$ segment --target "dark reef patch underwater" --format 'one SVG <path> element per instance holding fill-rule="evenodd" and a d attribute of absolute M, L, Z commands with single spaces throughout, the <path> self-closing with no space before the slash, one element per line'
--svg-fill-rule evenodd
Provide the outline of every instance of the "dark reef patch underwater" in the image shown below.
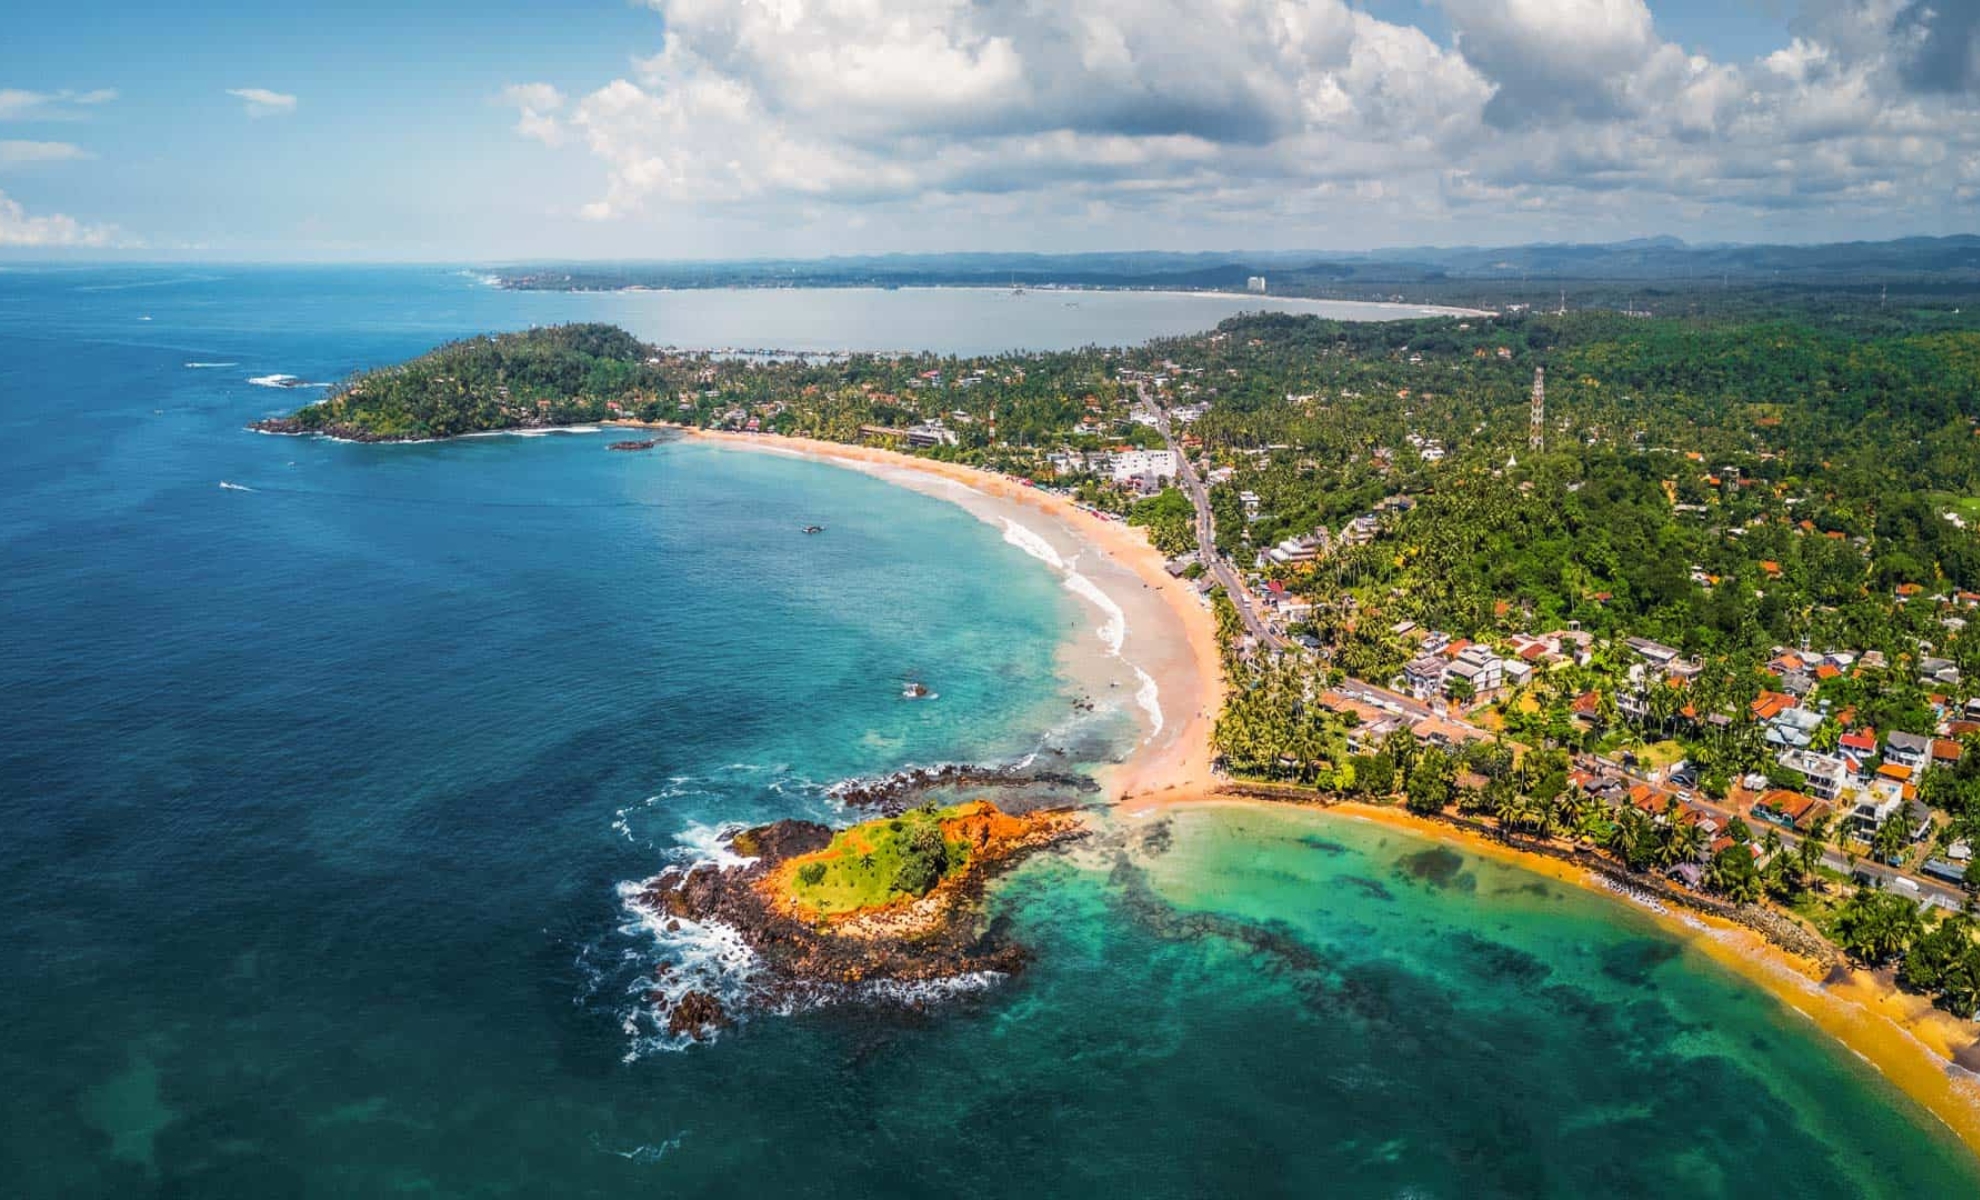
<path fill-rule="evenodd" d="M 667 1050 L 641 999 L 663 963 L 749 968 L 719 935 L 668 943 L 621 895 L 672 861 L 716 855 L 725 824 L 848 818 L 827 787 L 916 763 L 1020 761 L 1072 708 L 1051 650 L 1093 624 L 1050 574 L 959 509 L 830 467 L 674 444 L 610 455 L 604 434 L 378 448 L 243 434 L 244 422 L 294 402 L 250 376 L 329 379 L 473 332 L 589 316 L 637 298 L 505 293 L 423 270 L 82 270 L 0 273 L 0 694 L 7 698 L 0 748 L 0 1197 L 803 1194 L 810 1196 L 1970 1196 L 1980 1192 L 1973 1159 L 1848 1053 L 1617 904 L 1391 832 L 1310 813 L 1217 808 L 1105 821 L 1088 841 L 1031 860 L 991 891 L 993 930 L 1030 950 L 1027 970 L 905 1006 L 833 1005 L 749 1020 L 688 1051 Z M 939 704 L 900 704 L 899 678 L 938 670 Z M 1103 745 L 1121 732 L 1096 713 L 1067 742 Z"/>

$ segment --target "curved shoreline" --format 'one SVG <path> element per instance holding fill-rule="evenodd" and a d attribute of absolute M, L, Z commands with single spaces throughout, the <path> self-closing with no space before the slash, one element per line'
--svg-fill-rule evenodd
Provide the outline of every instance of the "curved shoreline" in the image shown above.
<path fill-rule="evenodd" d="M 1347 803 L 1316 810 L 1325 819 L 1352 819 L 1381 823 L 1598 893 L 1643 914 L 1670 934 L 1808 1019 L 1939 1120 L 1976 1155 L 1980 1155 L 1980 1076 L 1953 1061 L 1963 1055 L 1980 1057 L 1980 1026 L 1951 1017 L 1876 975 L 1858 969 L 1837 976 L 1787 953 L 1746 928 L 1689 911 L 1661 913 L 1618 894 L 1583 867 L 1526 851 L 1444 823 L 1419 820 L 1393 808 Z M 1200 705 L 1164 751 L 1133 755 L 1107 778 L 1109 796 L 1131 810 L 1179 804 L 1267 805 L 1284 810 L 1286 802 L 1224 795 L 1225 782 L 1212 771 L 1207 735 L 1222 697 L 1221 665 L 1213 621 L 1207 609 L 1162 570 L 1162 559 L 1137 530 L 1095 517 L 1065 499 L 986 471 L 873 448 L 766 435 L 690 431 L 691 438 L 838 463 L 910 486 L 914 475 L 957 482 L 1058 517 L 1143 576 L 1176 585 L 1159 593 L 1169 602 L 1206 671 L 1196 695 Z M 943 496 L 942 488 L 922 488 L 928 494 Z"/>
<path fill-rule="evenodd" d="M 1149 599 L 1171 620 L 1141 625 L 1142 641 L 1160 641 L 1161 625 L 1182 643 L 1154 675 L 1167 716 L 1158 745 L 1152 736 L 1100 776 L 1108 798 L 1130 811 L 1178 805 L 1268 805 L 1281 810 L 1298 805 L 1225 793 L 1226 782 L 1212 770 L 1208 736 L 1223 696 L 1221 658 L 1213 617 L 1191 588 L 1167 575 L 1162 557 L 1137 529 L 1096 516 L 1066 498 L 990 471 L 871 447 L 776 435 L 701 430 L 662 422 L 612 421 L 603 427 L 669 429 L 688 441 L 822 462 L 865 473 L 955 504 L 995 527 L 1006 510 L 1049 516 L 1080 543 L 1142 580 Z M 1697 913 L 1660 912 L 1619 895 L 1584 867 L 1526 851 L 1445 823 L 1420 820 L 1393 808 L 1346 803 L 1313 807 L 1317 818 L 1360 820 L 1390 825 L 1421 839 L 1445 843 L 1608 897 L 1649 918 L 1670 934 L 1813 1022 L 1936 1118 L 1976 1155 L 1980 1155 L 1980 1075 L 1955 1063 L 1957 1057 L 1980 1058 L 1980 1026 L 1956 1020 L 1878 976 L 1860 970 L 1832 976 L 1772 945 L 1751 930 Z"/>
<path fill-rule="evenodd" d="M 1980 1074 L 1954 1061 L 1965 1056 L 1980 1057 L 1980 1027 L 1935 1009 L 1925 998 L 1902 992 L 1888 978 L 1859 969 L 1825 970 L 1822 965 L 1786 952 L 1747 927 L 1694 910 L 1660 910 L 1620 894 L 1589 869 L 1568 861 L 1530 852 L 1447 822 L 1420 819 L 1399 808 L 1348 801 L 1324 805 L 1296 805 L 1254 797 L 1202 794 L 1178 802 L 1204 806 L 1227 806 L 1309 811 L 1315 821 L 1345 820 L 1385 826 L 1422 840 L 1444 844 L 1606 897 L 1649 919 L 1667 934 L 1804 1017 L 1934 1117 L 1971 1151 L 1980 1157 Z"/>
<path fill-rule="evenodd" d="M 1046 515 L 1078 542 L 1080 555 L 1092 553 L 1141 582 L 1142 589 L 1101 590 L 1108 601 L 1122 608 L 1123 645 L 1113 654 L 1152 685 L 1153 697 L 1138 693 L 1139 721 L 1155 727 L 1121 762 L 1101 771 L 1102 786 L 1112 801 L 1205 793 L 1221 785 L 1211 766 L 1209 731 L 1222 702 L 1222 671 L 1213 615 L 1188 584 L 1167 575 L 1164 560 L 1139 529 L 1091 514 L 1066 498 L 991 471 L 869 447 L 784 436 L 685 429 L 685 440 L 802 458 L 856 470 L 960 506 L 994 527 L 1014 512 Z M 1086 578 L 1020 545 L 1058 573 L 1083 603 L 1113 619 L 1085 589 L 1068 581 Z M 1147 709 L 1150 702 L 1160 705 L 1159 725 Z"/>

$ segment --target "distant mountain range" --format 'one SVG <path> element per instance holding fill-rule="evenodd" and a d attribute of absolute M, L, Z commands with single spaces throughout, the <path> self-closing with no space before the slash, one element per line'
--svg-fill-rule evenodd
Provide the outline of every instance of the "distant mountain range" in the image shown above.
<path fill-rule="evenodd" d="M 1954 283 L 1980 280 L 1980 235 L 1814 245 L 1691 245 L 1670 236 L 1604 244 L 1537 244 L 1509 247 L 1412 247 L 1363 252 L 1298 251 L 899 254 L 798 260 L 652 261 L 515 264 L 494 269 L 504 287 L 543 290 L 594 290 L 632 287 L 1043 286 L 1242 290 L 1251 276 L 1264 275 L 1273 292 L 1292 293 L 1345 287 L 1524 280 L 1673 282 L 1685 280 L 1791 284 L 1867 283 L 1881 280 Z"/>

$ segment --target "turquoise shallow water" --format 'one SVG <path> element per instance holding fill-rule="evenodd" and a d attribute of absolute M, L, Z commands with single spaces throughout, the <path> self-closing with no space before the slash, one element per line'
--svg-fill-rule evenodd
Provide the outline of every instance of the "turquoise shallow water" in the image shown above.
<path fill-rule="evenodd" d="M 1052 577 L 986 525 L 947 505 L 832 467 L 689 446 L 611 455 L 598 437 L 493 438 L 422 447 L 359 447 L 243 434 L 242 422 L 294 399 L 244 381 L 275 370 L 321 378 L 484 326 L 527 323 L 505 298 L 436 272 L 253 273 L 181 284 L 140 272 L 0 276 L 0 903 L 0 1196 L 801 1194 L 1414 1195 L 1968 1195 L 1980 1184 L 1969 1158 L 1849 1055 L 1614 904 L 1346 822 L 1224 811 L 1107 827 L 1074 853 L 1029 864 L 998 893 L 996 911 L 1038 954 L 1028 973 L 914 1013 L 847 1006 L 759 1020 L 686 1053 L 656 1047 L 637 996 L 660 950 L 619 903 L 619 885 L 655 871 L 725 821 L 833 813 L 823 784 L 912 762 L 1020 757 L 1070 712 L 1052 647 L 1092 625 Z M 1105 754 L 1117 727 L 1072 732 L 1087 756 Z M 931 705 L 899 699 L 910 673 L 941 693 Z"/>

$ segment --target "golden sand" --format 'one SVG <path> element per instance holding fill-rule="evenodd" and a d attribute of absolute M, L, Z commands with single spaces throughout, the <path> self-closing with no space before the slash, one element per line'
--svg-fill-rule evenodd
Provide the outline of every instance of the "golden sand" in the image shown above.
<path fill-rule="evenodd" d="M 1220 796 L 1222 782 L 1211 769 L 1210 728 L 1222 701 L 1222 672 L 1213 616 L 1187 585 L 1166 575 L 1163 558 L 1137 529 L 1092 514 L 1063 497 L 989 471 L 868 447 L 789 437 L 689 430 L 693 438 L 828 461 L 857 469 L 894 468 L 961 483 L 1004 502 L 1048 513 L 1073 530 L 1092 549 L 1131 570 L 1159 597 L 1173 618 L 1172 632 L 1189 646 L 1181 664 L 1156 675 L 1165 713 L 1181 724 L 1177 733 L 1112 770 L 1102 782 L 1129 810 L 1186 803 L 1259 805 L 1279 802 Z M 1643 908 L 1669 932 L 1814 1021 L 1947 1125 L 1970 1147 L 1980 1153 L 1980 1076 L 1954 1064 L 1955 1058 L 1980 1059 L 1980 1029 L 1897 989 L 1888 978 L 1857 970 L 1826 981 L 1819 966 L 1790 955 L 1744 927 L 1698 913 L 1659 913 Z M 1324 809 L 1329 818 L 1384 823 L 1628 903 L 1581 866 L 1526 852 L 1468 830 L 1420 819 L 1394 808 L 1347 803 Z"/>

